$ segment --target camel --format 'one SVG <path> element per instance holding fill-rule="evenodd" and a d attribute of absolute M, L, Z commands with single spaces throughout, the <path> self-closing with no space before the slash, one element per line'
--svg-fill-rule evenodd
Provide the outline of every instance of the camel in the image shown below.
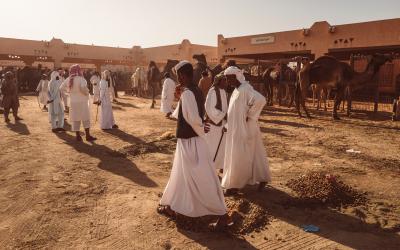
<path fill-rule="evenodd" d="M 274 85 L 277 85 L 277 74 L 272 74 L 273 71 L 275 71 L 275 69 L 274 67 L 270 67 L 265 70 L 262 75 L 262 78 L 265 86 L 264 87 L 264 94 L 266 98 L 267 104 L 269 106 L 273 106 L 273 91 Z"/>
<path fill-rule="evenodd" d="M 333 119 L 338 120 L 337 110 L 339 107 L 345 93 L 348 92 L 348 103 L 351 103 L 351 91 L 355 89 L 362 88 L 365 84 L 373 79 L 378 72 L 381 66 L 387 62 L 392 60 L 391 56 L 380 54 L 375 54 L 370 57 L 368 64 L 364 72 L 360 73 L 354 71 L 352 67 L 348 64 L 340 61 L 330 56 L 323 56 L 314 61 L 314 62 L 304 66 L 300 71 L 298 77 L 299 81 L 296 87 L 296 107 L 299 115 L 301 118 L 300 104 L 308 117 L 311 118 L 305 105 L 305 101 L 307 97 L 307 92 L 312 82 L 323 88 L 329 88 L 337 90 L 334 100 L 334 104 L 332 114 Z"/>
<path fill-rule="evenodd" d="M 201 73 L 206 70 L 208 69 L 207 61 L 206 60 L 206 56 L 203 54 L 195 54 L 194 56 L 193 54 L 193 59 L 194 59 L 198 62 L 194 65 L 193 80 L 194 84 L 198 85 L 199 82 L 201 78 Z"/>
<path fill-rule="evenodd" d="M 282 103 L 283 93 L 285 93 L 284 101 L 287 102 L 289 98 L 289 108 L 292 104 L 294 99 L 294 87 L 296 80 L 296 72 L 285 64 L 278 64 L 268 68 L 263 72 L 262 77 L 263 81 L 265 85 L 264 92 L 267 99 L 267 105 L 272 106 L 273 104 L 273 92 L 274 86 L 277 90 L 277 98 L 279 107 Z"/>
<path fill-rule="evenodd" d="M 319 110 L 321 106 L 321 101 L 325 102 L 324 103 L 324 111 L 327 111 L 327 107 L 329 107 L 329 103 L 328 103 L 331 91 L 331 89 L 329 88 L 324 88 L 319 85 L 315 84 L 311 84 L 311 88 L 313 93 L 313 104 L 314 108 L 316 105 L 314 104 L 317 104 L 317 110 Z"/>
<path fill-rule="evenodd" d="M 178 60 L 173 60 L 169 59 L 168 58 L 167 63 L 164 67 L 162 72 L 162 76 L 163 78 L 165 73 L 170 73 L 171 78 L 175 81 L 177 81 L 177 77 L 173 69 L 179 62 Z"/>

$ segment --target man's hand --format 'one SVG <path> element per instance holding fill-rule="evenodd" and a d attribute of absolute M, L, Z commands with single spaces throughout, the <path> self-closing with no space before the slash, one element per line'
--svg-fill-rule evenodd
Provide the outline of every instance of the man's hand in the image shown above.
<path fill-rule="evenodd" d="M 210 124 L 206 122 L 204 124 L 204 132 L 207 133 L 210 131 Z"/>

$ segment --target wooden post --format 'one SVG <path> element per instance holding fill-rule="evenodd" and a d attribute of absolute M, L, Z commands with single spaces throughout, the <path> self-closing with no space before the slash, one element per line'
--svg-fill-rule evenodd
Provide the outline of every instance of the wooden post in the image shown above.
<path fill-rule="evenodd" d="M 350 86 L 347 86 L 346 90 L 345 88 L 345 93 L 347 96 L 347 116 L 350 116 L 352 108 L 352 96 L 351 98 L 352 91 Z M 350 56 L 350 65 L 353 70 L 354 70 L 355 65 L 354 64 L 354 56 L 352 53 Z"/>
<path fill-rule="evenodd" d="M 375 84 L 376 90 L 375 88 L 374 104 L 374 112 L 375 114 L 378 110 L 378 106 L 380 97 L 379 88 L 379 74 L 376 74 L 373 80 Z"/>

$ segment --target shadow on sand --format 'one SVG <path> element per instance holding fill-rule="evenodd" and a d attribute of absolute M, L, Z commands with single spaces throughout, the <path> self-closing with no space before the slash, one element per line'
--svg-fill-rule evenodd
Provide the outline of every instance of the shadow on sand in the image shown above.
<path fill-rule="evenodd" d="M 259 249 L 252 245 L 244 239 L 233 235 L 229 235 L 224 233 L 197 233 L 184 230 L 178 228 L 178 232 L 186 236 L 207 249 L 213 250 L 226 249 L 248 249 L 252 250 Z M 223 246 L 221 246 L 221 241 L 223 241 Z"/>
<path fill-rule="evenodd" d="M 20 121 L 16 121 L 14 124 L 10 123 L 7 123 L 7 127 L 14 132 L 21 135 L 29 135 L 30 133 L 30 132 L 26 124 L 25 124 Z"/>
<path fill-rule="evenodd" d="M 119 101 L 115 103 L 113 103 L 113 107 L 114 109 L 116 104 L 117 105 L 121 107 L 129 108 L 133 108 L 138 109 L 139 107 L 135 105 L 130 103 L 127 103 Z"/>
<path fill-rule="evenodd" d="M 260 131 L 263 133 L 272 134 L 284 137 L 291 137 L 291 136 L 284 133 L 286 131 L 288 130 L 286 130 L 277 128 L 263 127 L 260 126 Z"/>
<path fill-rule="evenodd" d="M 96 144 L 97 143 L 88 144 L 84 142 L 77 142 L 74 136 L 67 133 L 60 133 L 56 135 L 61 139 L 64 140 L 65 143 L 73 148 L 78 152 L 83 153 L 100 160 L 100 162 L 98 165 L 99 168 L 112 173 L 126 178 L 139 185 L 147 187 L 157 187 L 158 185 L 136 166 L 133 162 L 128 159 L 122 154 L 107 147 L 107 146 Z"/>
<path fill-rule="evenodd" d="M 252 202 L 261 206 L 272 216 L 293 225 L 297 227 L 308 224 L 313 224 L 320 227 L 321 231 L 316 234 L 322 237 L 354 249 L 395 249 L 395 246 L 400 246 L 400 235 L 398 235 L 392 230 L 386 230 L 381 228 L 375 224 L 369 224 L 355 217 L 344 214 L 336 210 L 306 203 L 301 200 L 273 187 L 268 187 L 262 192 L 258 192 L 252 187 L 248 187 L 243 190 L 243 194 L 238 197 L 247 199 Z M 351 235 L 354 234 L 366 233 L 374 237 L 364 237 L 356 239 Z M 257 248 L 262 248 L 262 246 L 257 246 Z"/>
<path fill-rule="evenodd" d="M 267 123 L 272 124 L 285 126 L 289 126 L 297 128 L 309 128 L 318 129 L 322 129 L 321 127 L 317 126 L 313 126 L 302 123 L 292 122 L 291 121 L 275 120 L 259 119 L 259 122 Z"/>
<path fill-rule="evenodd" d="M 125 142 L 132 144 L 145 144 L 146 142 L 146 141 L 127 133 L 119 129 L 114 129 L 110 130 L 103 130 L 103 132 L 118 138 L 119 139 Z"/>

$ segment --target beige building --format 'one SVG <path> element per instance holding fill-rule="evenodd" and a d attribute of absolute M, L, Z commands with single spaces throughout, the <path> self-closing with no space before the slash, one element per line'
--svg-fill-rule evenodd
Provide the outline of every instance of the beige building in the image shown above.
<path fill-rule="evenodd" d="M 151 59 L 161 66 L 166 63 L 168 59 L 183 60 L 188 60 L 193 62 L 192 55 L 204 53 L 210 63 L 217 63 L 217 48 L 212 46 L 208 46 L 193 44 L 188 40 L 183 40 L 181 44 L 172 45 L 149 48 L 142 48 L 138 45 L 131 48 L 124 48 L 64 43 L 61 39 L 54 38 L 49 41 L 40 41 L 6 38 L 0 38 L 0 66 L 35 66 L 39 63 L 50 68 L 57 67 L 68 67 L 74 63 L 78 63 L 84 68 L 93 68 L 101 69 L 105 68 L 125 70 L 132 70 L 132 68 L 140 65 L 145 67 Z"/>
<path fill-rule="evenodd" d="M 359 23 L 340 25 L 332 25 L 325 21 L 315 23 L 309 28 L 280 32 L 246 36 L 225 38 L 223 35 L 218 35 L 218 57 L 224 60 L 229 59 L 235 59 L 239 61 L 252 62 L 259 60 L 272 60 L 292 58 L 296 56 L 304 56 L 313 59 L 325 55 L 331 55 L 341 60 L 348 61 L 351 54 L 360 54 L 365 55 L 377 52 L 384 53 L 400 53 L 400 18 L 393 19 Z M 400 59 L 398 58 L 387 64 L 381 68 L 380 77 L 380 90 L 383 92 L 393 92 L 396 84 L 396 78 L 400 73 Z M 356 62 L 355 70 L 363 70 L 365 62 Z"/>

